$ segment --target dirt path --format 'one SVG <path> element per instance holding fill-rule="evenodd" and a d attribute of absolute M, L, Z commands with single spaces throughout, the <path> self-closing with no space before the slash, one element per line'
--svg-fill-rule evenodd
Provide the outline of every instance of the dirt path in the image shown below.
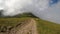
<path fill-rule="evenodd" d="M 23 24 L 17 27 L 16 29 L 12 30 L 10 34 L 39 34 L 37 33 L 36 21 L 34 19 L 26 20 L 26 22 Z M 18 29 L 16 30 L 16 29 Z"/>

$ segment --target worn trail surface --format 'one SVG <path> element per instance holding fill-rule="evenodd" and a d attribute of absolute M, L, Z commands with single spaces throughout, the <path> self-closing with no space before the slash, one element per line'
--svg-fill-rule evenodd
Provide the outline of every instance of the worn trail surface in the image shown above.
<path fill-rule="evenodd" d="M 39 34 L 37 32 L 36 21 L 34 19 L 30 19 L 28 20 L 27 20 L 22 24 L 11 30 L 9 34 Z"/>

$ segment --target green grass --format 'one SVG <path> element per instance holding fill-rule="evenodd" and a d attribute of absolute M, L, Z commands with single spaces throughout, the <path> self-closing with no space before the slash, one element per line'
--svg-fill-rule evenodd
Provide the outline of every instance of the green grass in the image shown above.
<path fill-rule="evenodd" d="M 60 24 L 58 24 L 51 22 L 40 19 L 35 20 L 37 21 L 37 29 L 39 34 L 60 34 Z"/>
<path fill-rule="evenodd" d="M 29 20 L 27 19 L 31 17 L 26 17 L 24 18 L 0 18 L 0 25 L 10 26 L 14 26 L 19 23 L 22 22 L 26 21 L 24 20 Z"/>

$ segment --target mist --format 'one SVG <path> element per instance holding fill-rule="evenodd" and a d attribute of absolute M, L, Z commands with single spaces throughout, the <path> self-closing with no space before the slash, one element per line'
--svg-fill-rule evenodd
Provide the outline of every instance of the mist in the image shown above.
<path fill-rule="evenodd" d="M 13 16 L 27 12 L 29 12 L 42 19 L 45 20 L 57 23 L 58 24 L 60 24 L 60 6 L 59 8 L 60 4 L 59 0 L 54 1 L 56 0 L 0 0 L 0 10 L 4 10 L 2 11 L 0 11 L 1 12 L 3 16 Z"/>

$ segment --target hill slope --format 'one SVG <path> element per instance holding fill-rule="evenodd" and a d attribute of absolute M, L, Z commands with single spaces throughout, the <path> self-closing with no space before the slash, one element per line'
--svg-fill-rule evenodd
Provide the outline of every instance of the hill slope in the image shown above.
<path fill-rule="evenodd" d="M 39 34 L 60 34 L 60 24 L 56 24 L 52 22 L 47 21 L 40 19 L 36 20 L 37 22 L 37 27 Z"/>
<path fill-rule="evenodd" d="M 35 20 L 36 20 L 37 24 L 37 29 L 39 34 L 60 34 L 60 24 L 56 24 L 51 22 L 40 19 L 36 18 L 32 18 Z M 5 27 L 12 26 L 13 26 L 13 27 L 20 22 L 23 22 L 21 21 L 32 19 L 30 17 L 26 17 L 24 18 L 0 18 L 0 26 L 7 26 Z M 1 31 L 1 27 L 0 28 Z M 4 29 L 3 30 L 4 32 Z"/>
<path fill-rule="evenodd" d="M 43 20 L 38 18 L 34 16 L 32 14 L 30 15 L 30 14 L 24 14 L 20 16 L 19 14 L 18 17 L 17 16 L 15 16 L 12 18 L 12 17 L 9 17 L 9 18 L 0 18 L 0 33 L 3 32 L 7 31 L 8 28 L 10 30 L 11 28 L 14 28 L 18 24 L 25 21 L 26 20 L 26 21 L 30 19 L 34 19 L 36 21 L 36 24 L 37 24 L 37 29 L 39 34 L 60 34 L 60 24 L 56 24 L 57 23 L 49 22 L 49 21 Z M 10 28 L 10 29 L 9 28 Z"/>

